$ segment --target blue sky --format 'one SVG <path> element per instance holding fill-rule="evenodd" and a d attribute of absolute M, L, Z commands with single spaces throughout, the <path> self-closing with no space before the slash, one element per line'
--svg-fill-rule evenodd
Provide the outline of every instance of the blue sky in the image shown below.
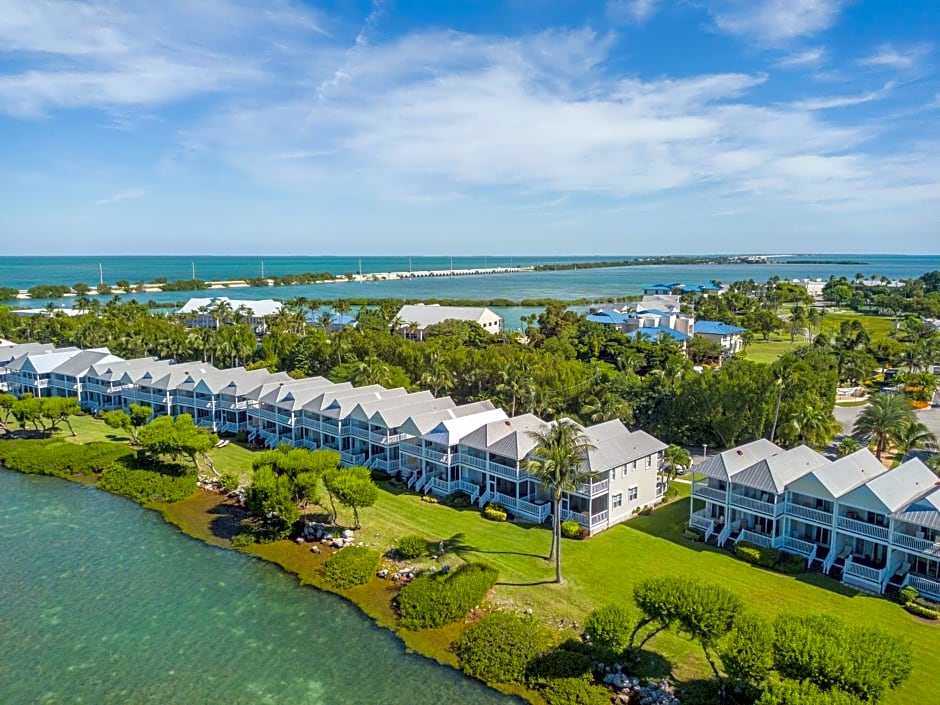
<path fill-rule="evenodd" d="M 506 0 L 499 2 L 220 0 L 0 0 L 0 238 L 8 254 L 76 253 L 367 254 L 628 254 L 721 252 L 937 252 L 940 192 L 940 0 Z"/>

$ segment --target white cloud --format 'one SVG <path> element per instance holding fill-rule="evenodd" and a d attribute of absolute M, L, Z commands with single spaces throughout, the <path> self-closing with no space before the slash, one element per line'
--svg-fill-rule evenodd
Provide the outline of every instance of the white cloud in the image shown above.
<path fill-rule="evenodd" d="M 816 97 L 792 103 L 794 108 L 806 110 L 822 110 L 847 107 L 884 99 L 890 95 L 895 85 L 894 82 L 888 82 L 881 89 L 851 96 L 834 96 Z"/>
<path fill-rule="evenodd" d="M 657 10 L 662 0 L 609 0 L 606 4 L 606 13 L 610 21 L 619 24 L 626 23 L 643 24 L 651 18 Z"/>
<path fill-rule="evenodd" d="M 128 189 L 114 193 L 95 202 L 98 205 L 109 205 L 130 200 L 136 200 L 145 197 L 149 192 L 144 189 Z"/>
<path fill-rule="evenodd" d="M 787 55 L 778 60 L 775 64 L 777 67 L 787 69 L 796 68 L 815 67 L 821 64 L 825 58 L 826 52 L 825 47 L 820 46 L 810 48 Z"/>
<path fill-rule="evenodd" d="M 758 41 L 775 44 L 789 41 L 801 37 L 818 34 L 833 25 L 843 5 L 845 0 L 719 0 L 712 5 L 712 13 L 719 31 Z"/>
<path fill-rule="evenodd" d="M 857 63 L 862 66 L 881 67 L 893 69 L 899 71 L 906 71 L 918 67 L 922 58 L 930 51 L 930 47 L 923 45 L 911 47 L 904 51 L 900 51 L 889 44 L 883 44 L 872 55 L 859 59 Z"/>

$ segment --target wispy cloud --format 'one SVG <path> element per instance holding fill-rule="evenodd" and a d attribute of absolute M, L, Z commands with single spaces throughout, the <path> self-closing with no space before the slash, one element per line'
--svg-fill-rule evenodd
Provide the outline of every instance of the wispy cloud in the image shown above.
<path fill-rule="evenodd" d="M 781 43 L 802 37 L 815 35 L 831 27 L 835 22 L 846 0 L 717 0 L 710 6 L 717 28 L 723 32 L 762 42 Z"/>
<path fill-rule="evenodd" d="M 795 102 L 792 107 L 804 110 L 823 110 L 853 106 L 883 99 L 889 96 L 895 86 L 895 82 L 888 82 L 881 89 L 855 95 L 839 96 L 822 96 Z"/>
<path fill-rule="evenodd" d="M 805 49 L 785 56 L 775 62 L 777 68 L 794 69 L 812 67 L 817 67 L 822 63 L 826 55 L 826 51 L 825 47 L 819 46 Z"/>
<path fill-rule="evenodd" d="M 127 189 L 112 194 L 94 202 L 98 205 L 109 205 L 126 201 L 140 199 L 147 195 L 150 191 L 143 189 Z"/>
<path fill-rule="evenodd" d="M 924 45 L 920 45 L 901 50 L 894 47 L 890 44 L 882 44 L 873 54 L 859 59 L 857 63 L 862 66 L 890 68 L 899 71 L 907 71 L 918 67 L 922 59 L 931 51 L 931 47 Z"/>
<path fill-rule="evenodd" d="M 659 8 L 662 0 L 609 0 L 606 4 L 606 13 L 609 20 L 617 24 L 624 24 L 629 23 L 641 25 L 648 21 Z"/>

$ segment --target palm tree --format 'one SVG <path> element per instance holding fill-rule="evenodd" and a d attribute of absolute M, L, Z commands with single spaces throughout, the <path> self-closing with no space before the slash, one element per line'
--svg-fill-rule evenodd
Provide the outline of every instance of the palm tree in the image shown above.
<path fill-rule="evenodd" d="M 581 409 L 581 415 L 593 423 L 598 423 L 618 419 L 624 420 L 629 424 L 633 419 L 632 410 L 629 403 L 622 397 L 614 393 L 597 390 L 598 394 L 592 394 L 585 399 Z"/>
<path fill-rule="evenodd" d="M 914 414 L 906 396 L 900 394 L 894 395 L 882 393 L 872 396 L 869 404 L 858 417 L 853 428 L 853 435 L 858 441 L 870 443 L 874 441 L 876 445 L 876 457 L 880 460 L 883 452 L 892 444 L 903 431 L 904 426 L 914 419 Z"/>
<path fill-rule="evenodd" d="M 569 419 L 563 419 L 540 430 L 529 431 L 528 435 L 537 445 L 523 464 L 525 471 L 552 495 L 553 531 L 551 549 L 547 560 L 555 559 L 556 583 L 562 583 L 560 538 L 561 522 L 560 510 L 563 495 L 574 491 L 593 474 L 584 470 L 587 453 L 595 448 L 579 426 Z"/>
<path fill-rule="evenodd" d="M 671 444 L 665 449 L 664 454 L 665 465 L 667 469 L 669 479 L 674 478 L 679 467 L 688 468 L 691 466 L 691 455 L 688 450 L 675 444 Z"/>
<path fill-rule="evenodd" d="M 790 421 L 792 427 L 801 442 L 811 447 L 817 448 L 825 446 L 839 430 L 841 426 L 835 419 L 832 413 L 821 404 L 807 403 L 799 408 Z"/>
<path fill-rule="evenodd" d="M 912 417 L 902 427 L 894 439 L 895 446 L 902 462 L 911 451 L 922 449 L 927 450 L 935 449 L 937 445 L 937 437 L 922 423 Z"/>

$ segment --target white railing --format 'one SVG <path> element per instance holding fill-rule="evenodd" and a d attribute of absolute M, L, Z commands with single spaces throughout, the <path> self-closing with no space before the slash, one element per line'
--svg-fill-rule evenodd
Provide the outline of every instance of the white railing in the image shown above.
<path fill-rule="evenodd" d="M 393 468 L 394 463 L 387 459 L 375 457 L 377 458 L 374 458 L 372 468 L 386 472 L 391 472 L 396 468 Z"/>
<path fill-rule="evenodd" d="M 707 510 L 700 510 L 699 512 L 695 512 L 690 518 L 690 526 L 703 530 L 705 532 L 704 536 L 704 540 L 707 541 L 711 534 L 714 533 L 714 520 L 703 513 Z"/>
<path fill-rule="evenodd" d="M 381 445 L 394 445 L 409 437 L 408 434 L 399 433 L 395 434 L 370 431 L 369 436 L 369 440 L 374 443 Z"/>
<path fill-rule="evenodd" d="M 889 537 L 889 531 L 887 527 L 879 526 L 865 522 L 860 521 L 843 516 L 838 516 L 837 523 L 838 528 L 868 537 L 877 539 L 887 541 Z"/>
<path fill-rule="evenodd" d="M 821 524 L 828 526 L 832 526 L 833 517 L 832 513 L 823 511 L 813 508 L 791 502 L 786 502 L 786 512 L 791 516 L 809 520 Z"/>
<path fill-rule="evenodd" d="M 583 495 L 592 497 L 607 491 L 609 486 L 609 482 L 608 478 L 603 480 L 595 481 L 580 484 L 576 493 Z"/>
<path fill-rule="evenodd" d="M 605 523 L 608 521 L 608 512 L 609 511 L 605 510 L 597 514 L 591 515 L 591 526 L 592 528 Z"/>
<path fill-rule="evenodd" d="M 940 600 L 940 581 L 933 580 L 925 577 L 909 573 L 905 579 L 903 585 L 910 585 L 916 589 L 920 594 L 925 596 L 932 600 Z"/>
<path fill-rule="evenodd" d="M 692 497 L 708 499 L 724 504 L 727 500 L 727 491 L 707 486 L 707 485 L 699 483 L 692 483 Z"/>
<path fill-rule="evenodd" d="M 717 540 L 718 546 L 724 546 L 724 545 L 730 537 L 732 531 L 736 531 L 740 525 L 740 521 L 736 521 L 732 522 L 727 522 L 719 534 Z"/>
<path fill-rule="evenodd" d="M 498 493 L 490 493 L 490 500 L 497 502 L 508 508 L 513 510 L 517 515 L 525 515 L 525 518 L 531 519 L 539 523 L 545 520 L 550 513 L 551 507 L 549 503 L 537 504 L 524 499 L 520 499 Z"/>
<path fill-rule="evenodd" d="M 785 537 L 782 548 L 793 553 L 799 554 L 807 559 L 807 564 L 811 563 L 815 557 L 817 545 L 794 537 Z"/>
<path fill-rule="evenodd" d="M 562 511 L 562 521 L 575 521 L 583 528 L 590 529 L 590 520 L 586 514 L 578 513 L 568 510 Z"/>
<path fill-rule="evenodd" d="M 509 467 L 490 461 L 487 466 L 487 471 L 491 474 L 512 479 L 518 479 L 520 475 L 520 471 L 516 468 Z"/>
<path fill-rule="evenodd" d="M 404 442 L 400 444 L 399 449 L 402 454 L 417 458 L 423 458 L 423 451 L 422 447 L 416 444 Z"/>
<path fill-rule="evenodd" d="M 934 556 L 940 555 L 940 542 L 938 542 L 909 535 L 901 532 L 896 531 L 892 533 L 892 542 L 900 546 L 925 553 Z"/>
<path fill-rule="evenodd" d="M 427 448 L 423 448 L 423 457 L 428 460 L 448 465 L 450 465 L 453 455 L 449 452 L 441 452 Z"/>
<path fill-rule="evenodd" d="M 743 541 L 767 548 L 772 548 L 774 543 L 773 537 L 747 530 L 742 530 L 735 540 L 735 544 Z"/>
<path fill-rule="evenodd" d="M 365 453 L 354 453 L 350 451 L 341 451 L 341 458 L 344 465 L 349 466 L 360 466 L 365 462 L 366 458 Z"/>
<path fill-rule="evenodd" d="M 359 427 L 354 426 L 350 426 L 348 429 L 348 435 L 355 438 L 368 441 L 370 433 L 367 429 Z"/>
<path fill-rule="evenodd" d="M 880 593 L 882 588 L 882 579 L 883 569 L 877 569 L 857 564 L 847 557 L 843 573 L 843 582 L 849 583 L 864 589 Z"/>
<path fill-rule="evenodd" d="M 450 493 L 450 483 L 445 479 L 436 477 L 432 477 L 427 484 L 428 489 L 436 490 L 445 495 Z"/>
<path fill-rule="evenodd" d="M 478 469 L 486 470 L 488 463 L 486 459 L 476 457 L 462 452 L 457 452 L 457 459 L 459 463 Z M 406 447 L 403 443 L 402 448 Z"/>
<path fill-rule="evenodd" d="M 730 503 L 733 505 L 772 516 L 776 516 L 783 513 L 783 506 L 731 493 Z"/>

